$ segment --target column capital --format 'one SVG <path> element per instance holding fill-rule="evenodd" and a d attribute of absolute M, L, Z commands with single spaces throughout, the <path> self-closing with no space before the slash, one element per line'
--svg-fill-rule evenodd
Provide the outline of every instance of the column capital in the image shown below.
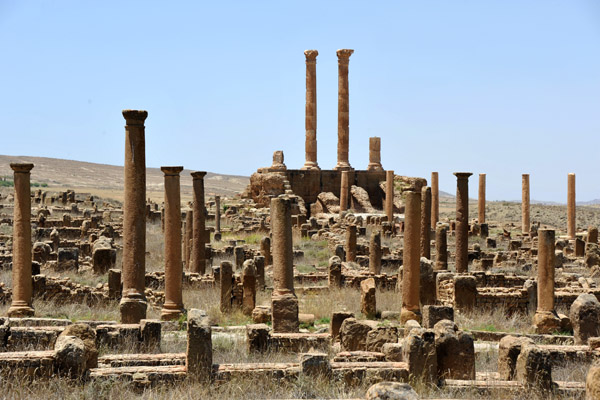
<path fill-rule="evenodd" d="M 349 61 L 349 57 L 353 54 L 354 50 L 352 49 L 338 49 L 336 52 L 338 59 L 339 62 L 347 62 Z"/>
<path fill-rule="evenodd" d="M 165 176 L 178 176 L 180 173 L 184 168 L 183 166 L 162 166 L 161 169 Z"/>
<path fill-rule="evenodd" d="M 318 55 L 319 54 L 317 50 L 305 50 L 304 52 L 306 59 L 307 62 L 316 62 L 316 58 Z"/>
<path fill-rule="evenodd" d="M 459 179 L 467 179 L 473 174 L 470 172 L 454 172 L 453 174 Z"/>
<path fill-rule="evenodd" d="M 148 116 L 148 112 L 144 110 L 131 110 L 127 109 L 122 111 L 122 115 L 126 120 L 126 125 L 144 125 L 144 122 Z"/>
<path fill-rule="evenodd" d="M 190 174 L 193 178 L 193 180 L 202 179 L 206 176 L 207 172 L 205 171 L 195 171 L 190 173 Z"/>
<path fill-rule="evenodd" d="M 33 163 L 10 163 L 10 166 L 12 170 L 16 173 L 28 173 L 33 169 L 34 165 Z"/>

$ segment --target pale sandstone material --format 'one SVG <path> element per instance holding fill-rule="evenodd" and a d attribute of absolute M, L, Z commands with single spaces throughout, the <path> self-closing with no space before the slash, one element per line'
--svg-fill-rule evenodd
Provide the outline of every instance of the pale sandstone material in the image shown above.
<path fill-rule="evenodd" d="M 420 243 L 421 201 L 421 194 L 411 191 L 407 191 L 405 201 L 405 220 L 404 243 L 403 266 L 402 289 L 402 299 L 401 322 L 404 323 L 409 320 L 416 320 L 420 322 L 421 318 L 420 309 Z"/>
<path fill-rule="evenodd" d="M 180 174 L 183 169 L 181 166 L 172 166 L 170 167 L 160 167 L 164 174 L 165 204 L 165 235 L 164 239 L 165 249 L 165 301 L 161 311 L 161 320 L 176 320 L 183 314 L 182 287 L 182 277 L 181 232 L 181 212 L 180 189 Z"/>
<path fill-rule="evenodd" d="M 432 207 L 431 214 L 431 226 L 435 228 L 439 219 L 439 177 L 438 172 L 431 172 L 431 190 L 432 198 L 431 209 Z"/>
<path fill-rule="evenodd" d="M 482 224 L 486 222 L 485 218 L 486 198 L 486 174 L 479 174 L 479 185 L 478 208 L 478 224 Z"/>
<path fill-rule="evenodd" d="M 348 211 L 349 189 L 350 189 L 349 184 L 349 171 L 342 171 L 341 174 L 340 198 L 340 207 L 339 212 Z"/>
<path fill-rule="evenodd" d="M 243 265 L 242 276 L 243 293 L 242 308 L 242 312 L 246 315 L 252 315 L 252 311 L 254 310 L 256 301 L 256 270 L 255 265 L 253 260 L 246 260 Z"/>
<path fill-rule="evenodd" d="M 190 272 L 198 273 L 202 275 L 206 273 L 206 245 L 209 235 L 206 229 L 205 217 L 206 217 L 205 201 L 204 178 L 206 175 L 206 171 L 197 171 L 191 173 L 193 180 L 193 224 L 191 265 Z"/>
<path fill-rule="evenodd" d="M 529 174 L 522 174 L 522 234 L 529 234 L 530 230 L 530 195 Z"/>
<path fill-rule="evenodd" d="M 435 270 L 448 270 L 448 261 L 447 238 L 447 232 L 449 228 L 447 224 L 439 224 L 436 227 L 436 236 L 435 240 L 436 252 Z"/>
<path fill-rule="evenodd" d="M 13 226 L 13 256 L 12 277 L 13 287 L 12 302 L 8 312 L 8 317 L 25 317 L 34 315 L 34 310 L 32 306 L 32 296 L 33 292 L 32 281 L 31 213 L 30 178 L 30 172 L 34 165 L 29 163 L 11 163 L 10 166 L 14 173 L 14 203 Z"/>
<path fill-rule="evenodd" d="M 388 222 L 393 223 L 394 197 L 394 171 L 389 169 L 386 173 L 386 180 L 385 203 L 385 211 L 387 218 Z"/>
<path fill-rule="evenodd" d="M 567 236 L 572 239 L 575 238 L 576 232 L 576 196 L 575 177 L 575 173 L 568 173 L 568 191 L 567 214 Z"/>
<path fill-rule="evenodd" d="M 464 273 L 468 272 L 468 233 L 469 229 L 468 212 L 468 178 L 473 174 L 469 172 L 457 172 L 453 174 L 457 177 L 456 208 L 456 252 L 455 257 L 456 273 Z"/>
<path fill-rule="evenodd" d="M 129 110 L 124 110 L 123 115 L 126 120 L 126 132 L 124 172 L 125 176 L 124 182 L 123 231 L 122 277 L 123 287 L 120 309 L 122 323 L 137 323 L 146 317 L 147 302 L 145 296 L 145 262 L 146 240 L 146 176 L 145 153 L 145 131 L 144 122 L 148 115 L 147 111 Z"/>
<path fill-rule="evenodd" d="M 421 201 L 422 199 L 421 208 L 421 234 L 420 247 L 421 251 L 420 256 L 431 260 L 431 247 L 430 243 L 431 229 L 430 221 L 431 223 L 431 187 L 423 187 L 421 191 Z"/>
<path fill-rule="evenodd" d="M 538 232 L 538 272 L 537 295 L 537 309 L 534 318 L 534 324 L 537 333 L 552 333 L 560 328 L 560 320 L 556 314 L 555 307 L 554 287 L 555 283 L 555 231 L 548 229 L 540 229 Z"/>
<path fill-rule="evenodd" d="M 369 272 L 373 274 L 377 275 L 381 274 L 381 231 L 373 231 L 371 234 L 369 250 Z"/>
<path fill-rule="evenodd" d="M 356 247 L 357 241 L 357 228 L 355 224 L 351 224 L 346 226 L 346 262 L 356 262 L 356 255 L 357 251 Z"/>
<path fill-rule="evenodd" d="M 317 161 L 317 139 L 316 135 L 317 129 L 317 106 L 316 83 L 316 58 L 318 55 L 318 50 L 307 50 L 304 52 L 306 60 L 306 94 L 305 117 L 305 129 L 306 133 L 305 152 L 305 165 L 300 169 L 307 170 L 313 169 L 317 170 L 319 169 Z"/>
<path fill-rule="evenodd" d="M 215 196 L 215 240 L 217 240 L 217 234 L 218 236 L 219 241 L 220 240 L 221 234 L 221 230 L 220 226 L 221 220 L 221 213 L 220 196 Z"/>
<path fill-rule="evenodd" d="M 369 137 L 369 163 L 367 169 L 369 171 L 384 171 L 381 163 L 381 155 L 380 151 L 381 147 L 381 137 Z"/>
<path fill-rule="evenodd" d="M 362 279 L 360 286 L 361 292 L 361 311 L 367 318 L 371 318 L 375 317 L 376 313 L 376 291 L 375 282 L 374 278 Z"/>
<path fill-rule="evenodd" d="M 349 58 L 355 50 L 349 49 L 342 49 L 337 50 L 338 64 L 338 150 L 337 163 L 334 170 L 348 170 L 352 169 L 349 162 L 349 96 L 348 73 Z"/>

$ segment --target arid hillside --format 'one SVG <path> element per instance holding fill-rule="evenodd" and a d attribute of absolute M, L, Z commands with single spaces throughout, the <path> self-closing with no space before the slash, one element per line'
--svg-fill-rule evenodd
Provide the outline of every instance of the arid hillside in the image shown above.
<path fill-rule="evenodd" d="M 77 192 L 84 192 L 118 200 L 122 200 L 123 182 L 123 166 L 118 166 L 42 157 L 18 156 L 10 156 L 0 155 L 0 176 L 13 177 L 9 164 L 13 162 L 30 162 L 35 164 L 31 177 L 32 182 L 46 183 L 49 190 L 73 189 Z M 205 178 L 205 190 L 207 196 L 216 194 L 224 196 L 230 196 L 243 191 L 249 182 L 249 178 L 242 176 L 226 175 L 209 172 Z M 163 194 L 163 173 L 157 168 L 147 168 L 147 188 L 148 196 L 154 200 L 161 201 Z M 184 170 L 181 174 L 181 191 L 183 199 L 192 199 L 192 179 L 189 170 Z"/>

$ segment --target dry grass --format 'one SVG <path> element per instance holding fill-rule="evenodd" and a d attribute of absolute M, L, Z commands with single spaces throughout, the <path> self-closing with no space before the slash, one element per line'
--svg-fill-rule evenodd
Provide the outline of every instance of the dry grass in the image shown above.
<path fill-rule="evenodd" d="M 479 309 L 469 312 L 455 313 L 455 321 L 460 328 L 466 330 L 480 330 L 494 332 L 504 332 L 533 333 L 532 321 L 533 319 L 533 314 L 524 315 L 517 313 L 510 314 L 502 307 L 498 307 L 491 310 L 483 310 Z"/>

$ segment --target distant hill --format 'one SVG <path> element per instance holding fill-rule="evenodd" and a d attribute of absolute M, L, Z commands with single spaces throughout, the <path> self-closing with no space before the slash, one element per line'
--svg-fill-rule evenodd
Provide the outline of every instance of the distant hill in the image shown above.
<path fill-rule="evenodd" d="M 124 179 L 123 166 L 118 166 L 52 158 L 23 156 L 10 156 L 0 155 L 0 176 L 7 176 L 12 177 L 13 172 L 8 164 L 15 162 L 27 162 L 35 164 L 31 178 L 32 182 L 47 183 L 50 191 L 54 187 L 72 188 L 80 191 L 88 189 L 92 192 L 100 190 L 108 193 L 122 191 Z M 227 175 L 208 172 L 205 178 L 205 189 L 206 195 L 217 195 L 231 196 L 244 190 L 249 182 L 249 178 L 244 176 Z M 164 176 L 160 168 L 147 168 L 147 192 L 162 192 Z M 182 196 L 191 197 L 192 191 L 192 180 L 189 169 L 181 172 L 181 188 Z"/>

